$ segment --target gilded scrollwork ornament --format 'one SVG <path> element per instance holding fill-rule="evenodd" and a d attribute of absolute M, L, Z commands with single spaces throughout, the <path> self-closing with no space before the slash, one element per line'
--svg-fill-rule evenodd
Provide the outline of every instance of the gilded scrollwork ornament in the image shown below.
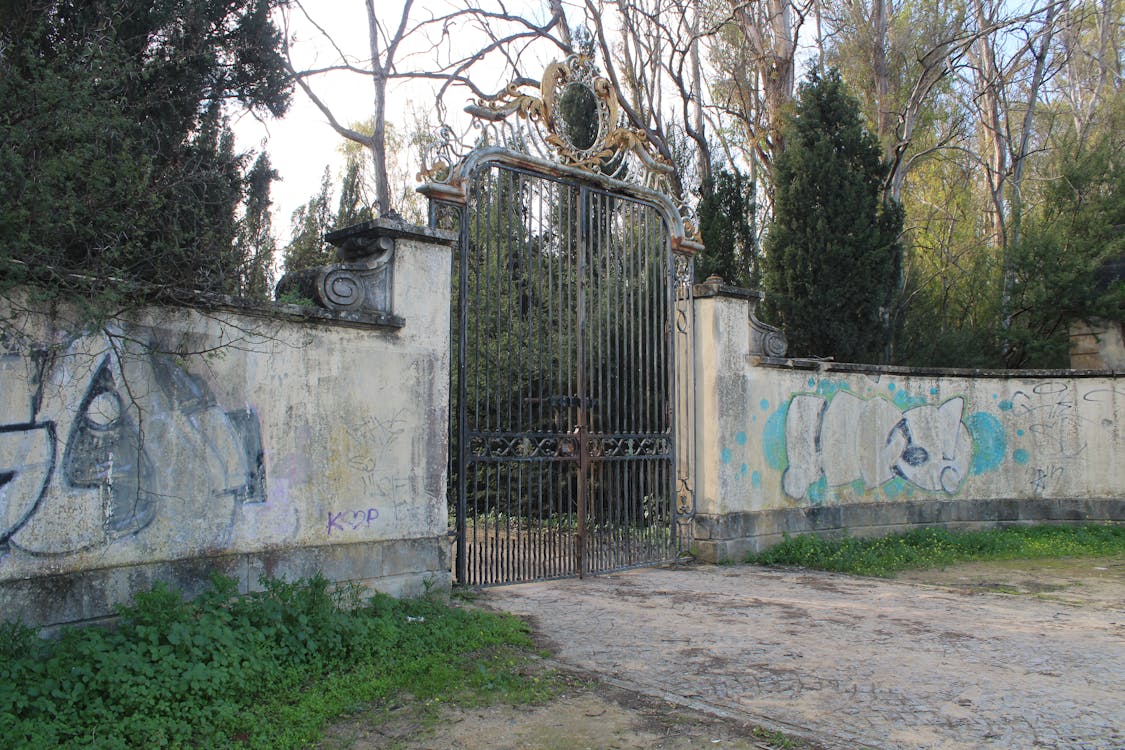
<path fill-rule="evenodd" d="M 626 156 L 633 155 L 650 171 L 666 174 L 673 168 L 659 153 L 643 131 L 624 125 L 620 105 L 613 83 L 599 73 L 589 53 L 579 53 L 549 64 L 540 81 L 522 78 L 510 84 L 496 97 L 478 100 L 465 109 L 470 115 L 495 124 L 513 115 L 536 126 L 539 136 L 561 164 L 618 177 L 625 175 Z M 526 90 L 538 88 L 538 94 Z"/>
<path fill-rule="evenodd" d="M 594 61 L 592 51 L 588 48 L 547 65 L 540 80 L 519 77 L 494 96 L 478 98 L 464 110 L 473 117 L 470 128 L 479 132 L 472 146 L 466 146 L 470 139 L 456 137 L 446 125 L 424 150 L 418 180 L 424 184 L 422 191 L 433 200 L 455 200 L 463 191 L 465 165 L 473 163 L 469 155 L 489 146 L 640 186 L 666 196 L 676 207 L 688 253 L 696 246 L 698 235 L 691 209 L 672 187 L 675 170 L 643 129 L 629 126 L 612 80 L 602 75 Z"/>

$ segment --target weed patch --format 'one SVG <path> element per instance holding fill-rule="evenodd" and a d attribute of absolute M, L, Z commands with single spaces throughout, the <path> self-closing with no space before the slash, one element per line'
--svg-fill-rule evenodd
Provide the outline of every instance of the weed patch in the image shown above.
<path fill-rule="evenodd" d="M 898 571 L 943 566 L 961 562 L 1094 556 L 1125 554 L 1125 526 L 1087 524 L 1080 526 L 1019 526 L 981 531 L 959 532 L 938 528 L 918 529 L 902 534 L 870 539 L 851 538 L 829 540 L 810 534 L 791 537 L 787 535 L 782 543 L 761 553 L 749 556 L 747 562 L 766 565 L 789 565 L 868 576 L 891 577 Z"/>
<path fill-rule="evenodd" d="M 0 626 L 0 735 L 6 748 L 305 747 L 317 740 L 329 719 L 403 692 L 431 702 L 447 699 L 531 701 L 549 698 L 549 684 L 525 674 L 531 646 L 525 625 L 515 618 L 448 606 L 428 600 L 396 600 L 379 595 L 362 605 L 354 588 L 335 593 L 323 577 L 293 583 L 265 579 L 263 593 L 237 597 L 235 581 L 216 576 L 209 592 L 187 603 L 179 592 L 160 586 L 137 596 L 134 605 L 121 608 L 116 629 L 83 628 L 66 630 L 58 641 L 40 641 L 30 629 L 10 624 Z"/>

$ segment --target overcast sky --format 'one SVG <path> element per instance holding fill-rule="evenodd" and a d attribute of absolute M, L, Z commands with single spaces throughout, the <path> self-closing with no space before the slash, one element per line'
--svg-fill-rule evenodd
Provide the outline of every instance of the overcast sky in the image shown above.
<path fill-rule="evenodd" d="M 257 152 L 266 149 L 280 178 L 273 186 L 271 194 L 274 204 L 273 226 L 280 245 L 284 246 L 290 239 L 290 216 L 295 209 L 309 200 L 318 189 L 325 166 L 330 166 L 334 180 L 342 168 L 341 139 L 329 125 L 326 118 L 299 88 L 294 90 L 289 112 L 282 120 L 260 122 L 249 116 L 241 116 L 233 125 L 240 148 Z M 309 11 L 345 54 L 361 61 L 370 58 L 367 33 L 367 18 L 363 0 L 315 0 L 305 4 Z M 330 107 L 340 122 L 346 124 L 365 120 L 372 115 L 372 86 L 369 78 L 349 72 L 333 72 L 314 77 L 310 82 L 316 92 Z M 295 9 L 291 15 L 291 32 L 297 36 L 292 48 L 296 66 L 309 68 L 334 64 L 338 59 L 335 50 Z M 428 83 L 415 81 L 392 85 L 389 89 L 388 123 L 406 128 L 412 123 L 410 109 L 433 110 L 433 89 Z M 434 13 L 447 12 L 451 4 L 445 0 L 415 0 L 413 16 L 420 18 L 432 9 Z M 402 4 L 397 0 L 376 0 L 377 12 L 386 12 L 385 20 L 396 26 Z M 470 101 L 464 89 L 455 91 L 446 103 L 454 113 Z M 509 8 L 534 7 L 539 12 L 546 1 L 520 0 L 510 4 Z M 421 61 L 409 60 L 405 67 L 425 67 Z M 500 86 L 488 81 L 484 86 L 495 91 Z"/>
<path fill-rule="evenodd" d="M 317 191 L 325 165 L 331 165 L 334 175 L 343 161 L 339 151 L 341 139 L 331 128 L 322 114 L 299 89 L 294 89 L 289 111 L 283 119 L 260 122 L 247 114 L 233 123 L 240 148 L 267 151 L 281 178 L 273 185 L 271 193 L 274 203 L 274 229 L 282 246 L 289 241 L 289 215 Z M 359 57 L 367 47 L 366 18 L 362 0 L 329 0 L 318 4 L 317 19 L 344 50 Z M 341 121 L 347 123 L 364 119 L 371 114 L 371 87 L 369 82 L 356 75 L 336 73 L 320 76 L 314 82 L 315 89 L 331 105 Z M 332 63 L 332 55 L 321 50 L 325 45 L 317 39 L 315 30 L 294 13 L 293 20 L 294 31 L 298 36 L 293 50 L 296 60 L 310 65 Z"/>

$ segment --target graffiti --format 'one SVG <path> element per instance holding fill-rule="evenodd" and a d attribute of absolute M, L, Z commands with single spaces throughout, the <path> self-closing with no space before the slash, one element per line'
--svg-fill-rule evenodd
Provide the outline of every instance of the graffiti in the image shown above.
<path fill-rule="evenodd" d="M 368 461 L 372 461 L 369 456 L 385 454 L 405 430 L 407 422 L 406 417 L 407 412 L 406 408 L 400 408 L 392 414 L 382 419 L 374 415 L 367 415 L 363 420 L 346 422 L 344 426 L 347 433 L 355 444 L 364 446 L 370 449 L 370 453 L 352 457 L 349 461 L 362 463 Z"/>
<path fill-rule="evenodd" d="M 1071 385 L 1065 382 L 1049 381 L 1036 384 L 1029 393 L 1023 390 L 1016 390 L 1009 399 L 1001 401 L 998 405 L 1001 411 L 1010 413 L 1013 422 L 1029 436 L 1035 447 L 1037 455 L 1059 459 L 1073 459 L 1079 457 L 1088 447 L 1083 436 L 1083 419 L 1079 416 L 1076 396 Z"/>
<path fill-rule="evenodd" d="M 1050 482 L 1060 478 L 1063 474 L 1065 470 L 1063 466 L 1051 466 L 1047 468 L 1036 468 L 1031 470 L 1031 479 L 1029 483 L 1032 487 L 1035 494 L 1041 495 L 1047 492 Z"/>
<path fill-rule="evenodd" d="M 363 451 L 347 456 L 347 466 L 358 474 L 363 491 L 367 494 L 384 499 L 393 505 L 404 491 L 410 488 L 409 480 L 388 475 L 383 464 L 397 464 L 397 457 L 393 456 L 399 437 L 405 432 L 407 421 L 405 408 L 401 408 L 384 417 L 368 415 L 362 420 L 345 422 L 345 429 L 353 446 Z"/>
<path fill-rule="evenodd" d="M 388 476 L 375 473 L 369 473 L 361 476 L 363 490 L 373 496 L 389 498 L 392 502 L 396 502 L 403 493 L 410 490 L 411 484 L 409 479 Z"/>
<path fill-rule="evenodd" d="M 329 511 L 327 515 L 327 536 L 331 536 L 334 530 L 339 534 L 349 530 L 356 531 L 362 528 L 369 528 L 379 517 L 379 510 L 375 508 L 369 508 L 365 510 L 348 510 L 337 512 Z"/>
<path fill-rule="evenodd" d="M 782 477 L 782 488 L 789 497 L 801 498 L 808 494 L 819 494 L 825 486 L 860 485 L 866 490 L 883 485 L 897 478 L 923 490 L 955 493 L 969 472 L 972 456 L 973 440 L 969 429 L 963 421 L 964 399 L 957 396 L 938 405 L 917 405 L 904 410 L 882 397 L 862 398 L 847 390 L 840 390 L 829 396 L 801 394 L 792 397 L 785 413 L 784 434 L 788 465 Z"/>
<path fill-rule="evenodd" d="M 236 505 L 266 501 L 265 465 L 259 418 L 251 407 L 224 411 L 206 382 L 169 357 L 146 348 L 127 354 L 101 334 L 74 338 L 52 358 L 39 348 L 7 346 L 0 372 L 0 418 L 11 421 L 0 426 L 0 553 L 13 548 L 32 555 L 60 555 L 91 549 L 149 528 L 161 515 L 165 515 L 165 534 L 191 535 L 199 544 L 215 544 L 228 532 Z M 226 502 L 217 506 L 207 497 Z"/>
<path fill-rule="evenodd" d="M 14 531 L 20 528 L 36 510 L 54 471 L 56 456 L 56 440 L 54 423 L 0 425 L 0 546 L 4 543 Z"/>

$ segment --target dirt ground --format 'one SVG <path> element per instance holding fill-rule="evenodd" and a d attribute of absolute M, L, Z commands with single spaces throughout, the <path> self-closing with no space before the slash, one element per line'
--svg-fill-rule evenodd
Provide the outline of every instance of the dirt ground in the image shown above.
<path fill-rule="evenodd" d="M 790 734 L 778 730 L 776 721 L 768 732 L 733 714 L 715 716 L 715 705 L 707 705 L 707 713 L 680 699 L 674 703 L 628 689 L 628 683 L 574 669 L 565 673 L 566 688 L 555 700 L 545 706 L 466 708 L 442 706 L 423 719 L 417 708 L 408 705 L 378 709 L 342 720 L 331 728 L 323 750 L 368 750 L 390 748 L 413 750 L 462 747 L 486 750 L 542 750 L 590 748 L 643 749 L 731 748 L 820 750 L 823 746 L 798 729 Z M 966 564 L 940 570 L 918 571 L 900 575 L 898 580 L 925 590 L 944 590 L 967 596 L 1010 597 L 1042 600 L 1078 610 L 1125 610 L 1125 557 L 1098 559 L 1029 561 Z"/>
<path fill-rule="evenodd" d="M 988 592 L 1028 596 L 1075 606 L 1125 607 L 1125 559 L 1117 558 L 1054 559 L 1030 561 L 1025 560 L 964 564 L 943 569 L 912 571 L 899 574 L 897 580 L 945 587 L 964 592 Z"/>
<path fill-rule="evenodd" d="M 819 750 L 815 744 L 782 737 L 751 725 L 712 716 L 600 682 L 572 675 L 568 689 L 549 704 L 532 707 L 501 705 L 479 708 L 442 707 L 433 715 L 422 719 L 414 707 L 406 705 L 352 717 L 333 726 L 321 748 L 325 750 L 444 750 L 455 748 L 493 750 L 692 750 L 699 748 L 727 748 L 731 750 L 779 750 L 783 748 Z"/>

